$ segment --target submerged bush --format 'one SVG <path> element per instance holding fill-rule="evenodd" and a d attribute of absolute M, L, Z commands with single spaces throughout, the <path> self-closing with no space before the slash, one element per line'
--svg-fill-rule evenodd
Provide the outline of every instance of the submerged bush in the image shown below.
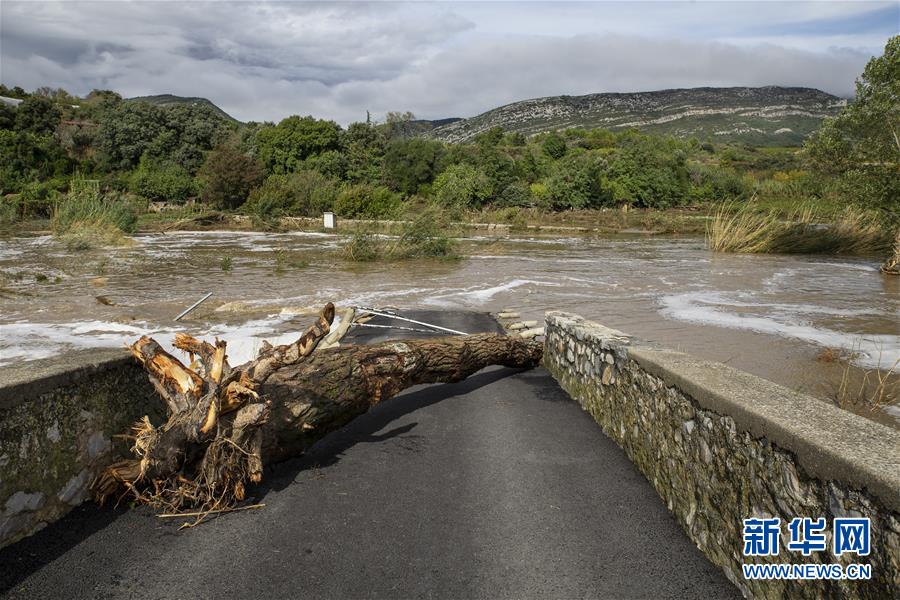
<path fill-rule="evenodd" d="M 746 206 L 736 210 L 729 206 L 719 210 L 707 230 L 707 247 L 716 252 L 767 253 L 873 255 L 886 253 L 890 247 L 891 237 L 874 215 L 848 207 L 833 223 L 823 223 L 810 207 L 799 207 L 785 218 L 774 211 L 758 212 Z"/>
<path fill-rule="evenodd" d="M 437 210 L 425 210 L 416 220 L 405 223 L 397 237 L 389 237 L 377 234 L 372 228 L 360 227 L 343 249 L 344 257 L 350 260 L 361 262 L 380 260 L 386 261 L 421 258 L 442 258 L 447 259 L 458 258 L 454 242 L 445 234 L 448 222 L 445 216 Z"/>
<path fill-rule="evenodd" d="M 100 194 L 98 182 L 90 180 L 74 179 L 69 192 L 57 205 L 53 215 L 52 228 L 54 236 L 62 240 L 72 249 L 86 249 L 91 247 L 128 244 L 128 239 L 125 234 L 134 232 L 138 218 L 130 204 L 120 198 Z"/>

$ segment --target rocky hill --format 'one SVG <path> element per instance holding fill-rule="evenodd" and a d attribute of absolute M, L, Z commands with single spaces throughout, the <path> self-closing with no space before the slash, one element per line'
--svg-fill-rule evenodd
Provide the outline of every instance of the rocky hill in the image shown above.
<path fill-rule="evenodd" d="M 144 102 L 160 106 L 168 106 L 178 104 L 189 104 L 207 106 L 211 108 L 217 114 L 223 118 L 232 121 L 237 121 L 233 117 L 209 100 L 205 98 L 197 97 L 183 97 L 170 94 L 155 95 L 136 97 L 127 99 L 128 102 Z"/>
<path fill-rule="evenodd" d="M 491 110 L 477 116 L 438 127 L 425 135 L 451 142 L 466 141 L 495 126 L 529 135 L 575 127 L 617 129 L 635 128 L 648 132 L 725 142 L 746 142 L 758 145 L 797 145 L 819 126 L 823 118 L 836 115 L 847 101 L 816 89 L 787 87 L 734 87 L 678 89 L 649 92 L 592 94 L 581 96 L 557 96 L 520 101 Z"/>

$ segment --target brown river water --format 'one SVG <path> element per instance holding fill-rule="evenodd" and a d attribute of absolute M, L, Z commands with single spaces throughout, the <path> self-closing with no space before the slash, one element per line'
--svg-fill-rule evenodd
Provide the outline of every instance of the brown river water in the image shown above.
<path fill-rule="evenodd" d="M 855 377 L 874 367 L 889 369 L 900 357 L 900 279 L 881 275 L 874 260 L 827 257 L 711 254 L 699 238 L 628 235 L 597 238 L 470 237 L 460 240 L 465 258 L 458 261 L 414 261 L 390 264 L 352 264 L 339 257 L 343 236 L 317 233 L 203 232 L 139 234 L 131 247 L 72 252 L 48 236 L 0 238 L 0 378 L 3 365 L 53 356 L 75 348 L 120 347 L 146 333 L 166 342 L 179 330 L 227 339 L 232 365 L 248 360 L 263 340 L 287 342 L 311 320 L 297 315 L 298 309 L 333 301 L 339 305 L 464 309 L 497 312 L 505 307 L 520 312 L 523 319 L 540 320 L 545 310 L 569 310 L 656 344 L 725 363 L 821 398 L 833 397 L 844 370 L 840 363 L 821 359 L 825 348 L 840 349 L 853 355 Z M 900 427 L 900 405 L 890 404 L 874 410 L 859 406 L 847 407 L 882 422 Z M 214 296 L 180 323 L 172 318 L 208 292 Z"/>

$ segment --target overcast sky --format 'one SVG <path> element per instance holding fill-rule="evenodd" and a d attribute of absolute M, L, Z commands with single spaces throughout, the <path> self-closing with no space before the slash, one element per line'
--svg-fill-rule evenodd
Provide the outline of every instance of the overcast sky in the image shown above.
<path fill-rule="evenodd" d="M 112 89 L 127 97 L 163 93 L 206 97 L 240 120 L 278 120 L 291 114 L 311 114 L 345 123 L 364 119 L 367 109 L 378 119 L 390 110 L 413 111 L 419 118 L 468 117 L 512 101 L 541 96 L 616 91 L 644 91 L 676 87 L 785 85 L 814 87 L 843 96 L 852 96 L 854 81 L 871 55 L 880 55 L 889 36 L 900 33 L 900 2 L 489 2 L 351 3 L 273 2 L 81 2 L 22 2 L 3 0 L 0 4 L 0 81 L 30 89 L 46 85 L 83 95 L 94 88 Z"/>

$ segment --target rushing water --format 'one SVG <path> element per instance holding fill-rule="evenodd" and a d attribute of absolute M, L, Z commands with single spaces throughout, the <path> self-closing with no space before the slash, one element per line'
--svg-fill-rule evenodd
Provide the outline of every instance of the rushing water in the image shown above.
<path fill-rule="evenodd" d="M 798 256 L 712 255 L 699 239 L 626 236 L 600 238 L 542 239 L 465 238 L 466 260 L 354 265 L 339 259 L 340 236 L 313 233 L 179 232 L 137 236 L 135 245 L 126 248 L 70 252 L 49 237 L 18 237 L 0 241 L 0 365 L 52 356 L 77 347 L 119 347 L 143 334 L 157 334 L 162 340 L 178 329 L 228 339 L 231 362 L 237 364 L 250 357 L 263 339 L 282 341 L 293 337 L 310 319 L 296 317 L 297 309 L 330 301 L 348 305 L 449 308 L 497 311 L 504 307 L 518 310 L 524 318 L 539 320 L 546 309 L 569 310 L 658 344 L 717 360 L 812 394 L 826 397 L 841 376 L 839 365 L 815 360 L 824 348 L 842 348 L 855 354 L 858 366 L 890 368 L 900 357 L 900 280 L 879 275 L 876 263 L 867 260 Z M 209 290 L 214 297 L 180 324 L 172 318 Z M 880 420 L 900 417 L 896 406 L 874 416 Z"/>

